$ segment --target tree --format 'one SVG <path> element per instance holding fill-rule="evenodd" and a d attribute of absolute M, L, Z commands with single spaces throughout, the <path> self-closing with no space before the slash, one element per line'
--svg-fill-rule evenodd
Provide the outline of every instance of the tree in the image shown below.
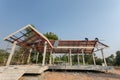
<path fill-rule="evenodd" d="M 65 55 L 64 54 L 61 58 L 62 61 L 67 62 L 67 56 Z"/>
<path fill-rule="evenodd" d="M 90 55 L 85 54 L 85 62 L 88 64 L 93 64 L 93 60 L 92 55 L 88 54 Z"/>
<path fill-rule="evenodd" d="M 72 64 L 77 64 L 77 55 L 72 55 Z"/>
<path fill-rule="evenodd" d="M 117 51 L 116 53 L 115 64 L 115 65 L 120 66 L 120 51 Z"/>
<path fill-rule="evenodd" d="M 101 58 L 97 58 L 96 56 L 96 64 L 98 65 L 102 65 L 103 60 Z"/>
<path fill-rule="evenodd" d="M 0 65 L 5 65 L 8 58 L 9 53 L 2 49 L 0 49 Z"/>
<path fill-rule="evenodd" d="M 48 32 L 43 35 L 48 38 L 50 40 L 58 40 L 58 36 L 52 32 Z M 46 54 L 46 63 L 50 62 L 49 61 L 50 54 Z M 41 53 L 40 55 L 42 55 Z"/>
<path fill-rule="evenodd" d="M 58 40 L 58 36 L 52 32 L 48 32 L 43 35 L 45 36 L 50 40 Z"/>
<path fill-rule="evenodd" d="M 110 65 L 114 65 L 115 63 L 115 56 L 112 54 L 106 58 L 107 64 Z"/>

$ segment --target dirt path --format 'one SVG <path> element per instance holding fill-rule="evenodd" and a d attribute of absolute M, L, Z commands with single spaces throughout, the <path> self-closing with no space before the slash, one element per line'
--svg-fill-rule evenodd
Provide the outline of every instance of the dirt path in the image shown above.
<path fill-rule="evenodd" d="M 42 79 L 47 80 L 120 80 L 120 74 L 106 73 L 100 73 L 86 72 L 46 72 L 43 76 L 45 77 Z"/>

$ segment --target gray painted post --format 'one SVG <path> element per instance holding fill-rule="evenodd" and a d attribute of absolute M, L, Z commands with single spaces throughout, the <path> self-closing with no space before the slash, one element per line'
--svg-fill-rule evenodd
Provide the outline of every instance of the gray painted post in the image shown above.
<path fill-rule="evenodd" d="M 27 61 L 28 65 L 29 64 L 31 56 L 32 51 L 32 47 L 30 50 L 30 51 Z"/>
<path fill-rule="evenodd" d="M 49 61 L 49 65 L 51 65 L 52 61 L 51 63 L 52 59 L 52 49 L 50 52 Z"/>
<path fill-rule="evenodd" d="M 44 47 L 43 58 L 42 62 L 42 66 L 46 65 L 45 64 L 45 60 L 46 54 L 47 42 L 45 40 Z"/>
<path fill-rule="evenodd" d="M 104 61 L 105 66 L 107 66 L 106 60 L 103 52 L 103 49 L 101 49 L 102 56 Z"/>
<path fill-rule="evenodd" d="M 70 67 L 72 65 L 72 61 L 71 52 L 71 48 L 69 51 L 69 55 L 70 61 L 69 59 L 70 63 Z"/>
<path fill-rule="evenodd" d="M 18 41 L 14 41 L 13 46 L 10 53 L 9 57 L 7 61 L 6 66 L 9 66 L 13 55 L 14 55 L 15 50 L 17 42 Z"/>
<path fill-rule="evenodd" d="M 96 65 L 96 63 L 94 53 L 92 54 L 94 65 Z"/>
<path fill-rule="evenodd" d="M 85 65 L 84 53 L 84 50 L 82 48 L 82 55 L 83 61 L 83 65 Z"/>
<path fill-rule="evenodd" d="M 79 52 L 77 55 L 78 65 L 80 65 L 79 56 Z"/>

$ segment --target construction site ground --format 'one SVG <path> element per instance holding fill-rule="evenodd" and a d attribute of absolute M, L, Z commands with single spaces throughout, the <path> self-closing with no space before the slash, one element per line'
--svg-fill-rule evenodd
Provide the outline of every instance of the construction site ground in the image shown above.
<path fill-rule="evenodd" d="M 120 69 L 118 68 L 114 69 L 116 70 L 112 70 L 108 72 L 102 73 L 104 72 L 98 72 L 84 71 L 76 71 L 78 72 L 74 71 L 69 71 L 71 72 L 65 71 L 47 71 L 43 73 L 40 75 L 25 75 L 18 80 L 120 80 Z"/>

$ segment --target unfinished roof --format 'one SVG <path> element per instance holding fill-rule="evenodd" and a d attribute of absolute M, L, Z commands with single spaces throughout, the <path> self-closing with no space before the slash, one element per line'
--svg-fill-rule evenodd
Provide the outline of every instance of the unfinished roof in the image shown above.
<path fill-rule="evenodd" d="M 18 45 L 25 48 L 35 48 L 37 51 L 42 52 L 43 52 L 44 48 L 44 42 L 47 41 L 47 52 L 50 52 L 51 48 L 53 52 L 56 53 L 68 53 L 70 49 L 72 53 L 81 53 L 83 49 L 84 51 L 84 53 L 93 53 L 93 52 L 95 48 L 99 49 L 103 48 L 108 47 L 108 46 L 102 43 L 97 40 L 49 40 L 41 33 L 31 25 L 28 25 L 24 27 L 15 32 L 4 38 L 5 41 L 8 41 L 12 43 L 15 41 L 17 41 L 17 45 Z"/>
<path fill-rule="evenodd" d="M 34 44 L 38 42 L 43 43 L 41 42 L 47 41 L 49 46 L 52 48 L 53 47 L 47 38 L 31 25 L 28 25 L 20 29 L 15 32 L 4 38 L 4 40 L 12 43 L 15 41 L 17 41 L 17 45 L 22 46 L 20 47 L 30 48 L 34 45 L 31 44 Z"/>
<path fill-rule="evenodd" d="M 82 53 L 82 49 L 84 52 L 85 53 L 87 54 L 88 52 L 88 54 L 91 53 L 93 53 L 93 52 L 95 48 L 99 49 L 108 47 L 108 46 L 96 40 L 55 40 L 57 41 L 53 40 L 50 40 L 51 44 L 52 42 L 53 47 L 53 51 L 57 53 L 68 53 L 71 48 L 71 52 L 74 53 Z"/>

